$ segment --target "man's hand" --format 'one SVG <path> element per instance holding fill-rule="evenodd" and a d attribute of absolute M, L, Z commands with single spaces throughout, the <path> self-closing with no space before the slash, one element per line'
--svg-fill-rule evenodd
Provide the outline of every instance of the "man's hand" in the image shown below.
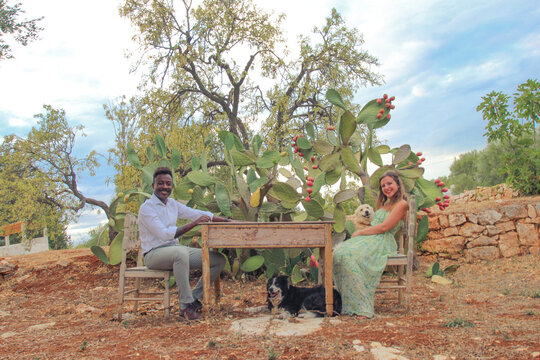
<path fill-rule="evenodd" d="M 197 225 L 201 223 L 207 222 L 211 222 L 212 220 L 212 218 L 210 216 L 206 215 L 202 215 L 194 221 Z"/>

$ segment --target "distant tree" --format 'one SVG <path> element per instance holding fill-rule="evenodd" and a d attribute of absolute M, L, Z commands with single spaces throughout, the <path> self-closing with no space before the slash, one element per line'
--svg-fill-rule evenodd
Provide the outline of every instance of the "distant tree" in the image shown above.
<path fill-rule="evenodd" d="M 508 147 L 508 151 L 502 154 L 502 166 L 507 175 L 507 182 L 523 194 L 540 194 L 540 177 L 538 170 L 540 159 L 540 155 L 536 145 L 536 125 L 538 121 L 540 110 L 540 83 L 536 80 L 530 80 L 518 86 L 514 101 L 514 109 L 509 109 L 509 96 L 501 92 L 493 91 L 482 98 L 482 102 L 476 109 L 482 112 L 483 119 L 488 121 L 485 134 L 490 142 L 500 142 Z"/>
<path fill-rule="evenodd" d="M 473 151 L 459 155 L 454 161 L 450 167 L 450 175 L 448 176 L 447 185 L 452 186 L 452 194 L 458 194 L 466 190 L 473 189 L 480 185 L 478 179 L 478 150 L 473 150 Z"/>
<path fill-rule="evenodd" d="M 25 11 L 20 8 L 21 4 L 17 3 L 12 6 L 7 5 L 7 0 L 0 0 L 0 60 L 9 59 L 13 57 L 10 45 L 3 39 L 4 35 L 12 36 L 14 41 L 24 46 L 26 46 L 29 42 L 37 39 L 39 31 L 44 30 L 38 26 L 38 23 L 43 17 L 31 20 L 19 20 L 18 17 Z"/>
<path fill-rule="evenodd" d="M 42 235 L 43 229 L 47 227 L 50 248 L 57 249 L 69 247 L 71 243 L 66 233 L 69 218 L 63 210 L 45 201 L 43 197 L 43 189 L 47 187 L 47 175 L 28 160 L 27 154 L 17 151 L 13 145 L 18 140 L 13 136 L 6 136 L 0 147 L 0 226 L 20 221 L 26 223 L 26 239 Z"/>
<path fill-rule="evenodd" d="M 82 126 L 71 127 L 66 118 L 65 111 L 55 109 L 48 105 L 44 105 L 45 113 L 34 116 L 38 119 L 37 125 L 32 128 L 26 139 L 20 138 L 14 136 L 6 137 L 3 144 L 5 151 L 20 155 L 27 166 L 35 170 L 40 174 L 39 183 L 36 183 L 32 199 L 19 200 L 31 206 L 37 202 L 53 206 L 66 215 L 66 222 L 74 220 L 80 211 L 88 205 L 100 208 L 109 219 L 110 211 L 108 204 L 104 201 L 85 196 L 78 186 L 80 174 L 87 171 L 93 176 L 98 165 L 97 156 L 94 150 L 84 157 L 78 158 L 74 153 L 75 139 L 78 134 L 84 136 Z M 116 234 L 111 230 L 111 238 Z"/>

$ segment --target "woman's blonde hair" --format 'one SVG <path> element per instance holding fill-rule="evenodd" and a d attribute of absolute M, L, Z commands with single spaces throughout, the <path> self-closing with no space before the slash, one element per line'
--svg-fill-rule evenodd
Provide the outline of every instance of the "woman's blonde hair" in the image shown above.
<path fill-rule="evenodd" d="M 376 208 L 378 209 L 385 205 L 389 200 L 391 205 L 396 203 L 398 200 L 402 199 L 407 200 L 406 192 L 403 183 L 400 178 L 398 174 L 394 170 L 389 170 L 382 175 L 379 180 L 379 194 L 377 199 Z M 382 190 L 381 182 L 384 177 L 391 177 L 395 181 L 398 186 L 398 189 L 394 198 L 390 199 L 386 196 Z"/>

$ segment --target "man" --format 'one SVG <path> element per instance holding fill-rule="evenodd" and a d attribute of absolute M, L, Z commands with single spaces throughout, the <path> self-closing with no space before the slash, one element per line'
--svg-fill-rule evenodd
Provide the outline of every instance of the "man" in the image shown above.
<path fill-rule="evenodd" d="M 151 198 L 146 200 L 140 208 L 138 217 L 140 232 L 141 247 L 143 251 L 145 264 L 149 269 L 164 270 L 173 270 L 176 283 L 178 287 L 180 306 L 180 316 L 190 320 L 196 320 L 201 318 L 203 287 L 202 278 L 198 281 L 192 292 L 189 282 L 189 270 L 193 268 L 202 269 L 202 249 L 181 246 L 177 238 L 201 223 L 208 222 L 227 222 L 231 219 L 215 216 L 209 212 L 193 209 L 184 205 L 177 201 L 169 198 L 173 187 L 173 179 L 171 170 L 166 167 L 159 167 L 154 172 L 152 185 L 154 192 Z M 218 277 L 225 264 L 225 257 L 217 252 L 210 252 L 210 277 L 212 282 Z M 188 219 L 193 221 L 180 227 L 176 226 L 178 219 Z"/>

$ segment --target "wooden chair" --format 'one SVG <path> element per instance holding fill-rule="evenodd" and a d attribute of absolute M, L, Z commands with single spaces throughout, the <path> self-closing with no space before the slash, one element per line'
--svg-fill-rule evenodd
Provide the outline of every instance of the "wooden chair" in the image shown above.
<path fill-rule="evenodd" d="M 408 202 L 408 209 L 406 221 L 403 227 L 397 235 L 398 247 L 398 254 L 388 258 L 387 263 L 387 267 L 392 266 L 397 267 L 397 272 L 396 276 L 391 278 L 385 277 L 382 278 L 378 289 L 383 290 L 397 290 L 399 304 L 402 305 L 405 299 L 405 307 L 408 311 L 410 304 L 410 296 L 412 285 L 412 279 L 414 256 L 414 240 L 416 232 L 416 203 L 414 195 L 410 195 Z"/>
<path fill-rule="evenodd" d="M 170 289 L 169 284 L 172 271 L 162 270 L 152 270 L 143 265 L 142 252 L 140 245 L 137 217 L 133 214 L 128 212 L 125 217 L 124 224 L 124 235 L 122 245 L 122 259 L 119 276 L 119 307 L 118 318 L 120 322 L 122 318 L 122 306 L 125 301 L 135 301 L 134 311 L 137 311 L 138 301 L 163 301 L 165 314 L 166 319 L 170 316 Z M 163 292 L 141 292 L 141 279 L 145 278 L 162 278 L 165 288 Z M 138 249 L 137 266 L 128 268 L 126 263 L 127 253 L 136 248 Z M 126 289 L 126 281 L 133 278 L 135 282 L 134 288 Z"/>

